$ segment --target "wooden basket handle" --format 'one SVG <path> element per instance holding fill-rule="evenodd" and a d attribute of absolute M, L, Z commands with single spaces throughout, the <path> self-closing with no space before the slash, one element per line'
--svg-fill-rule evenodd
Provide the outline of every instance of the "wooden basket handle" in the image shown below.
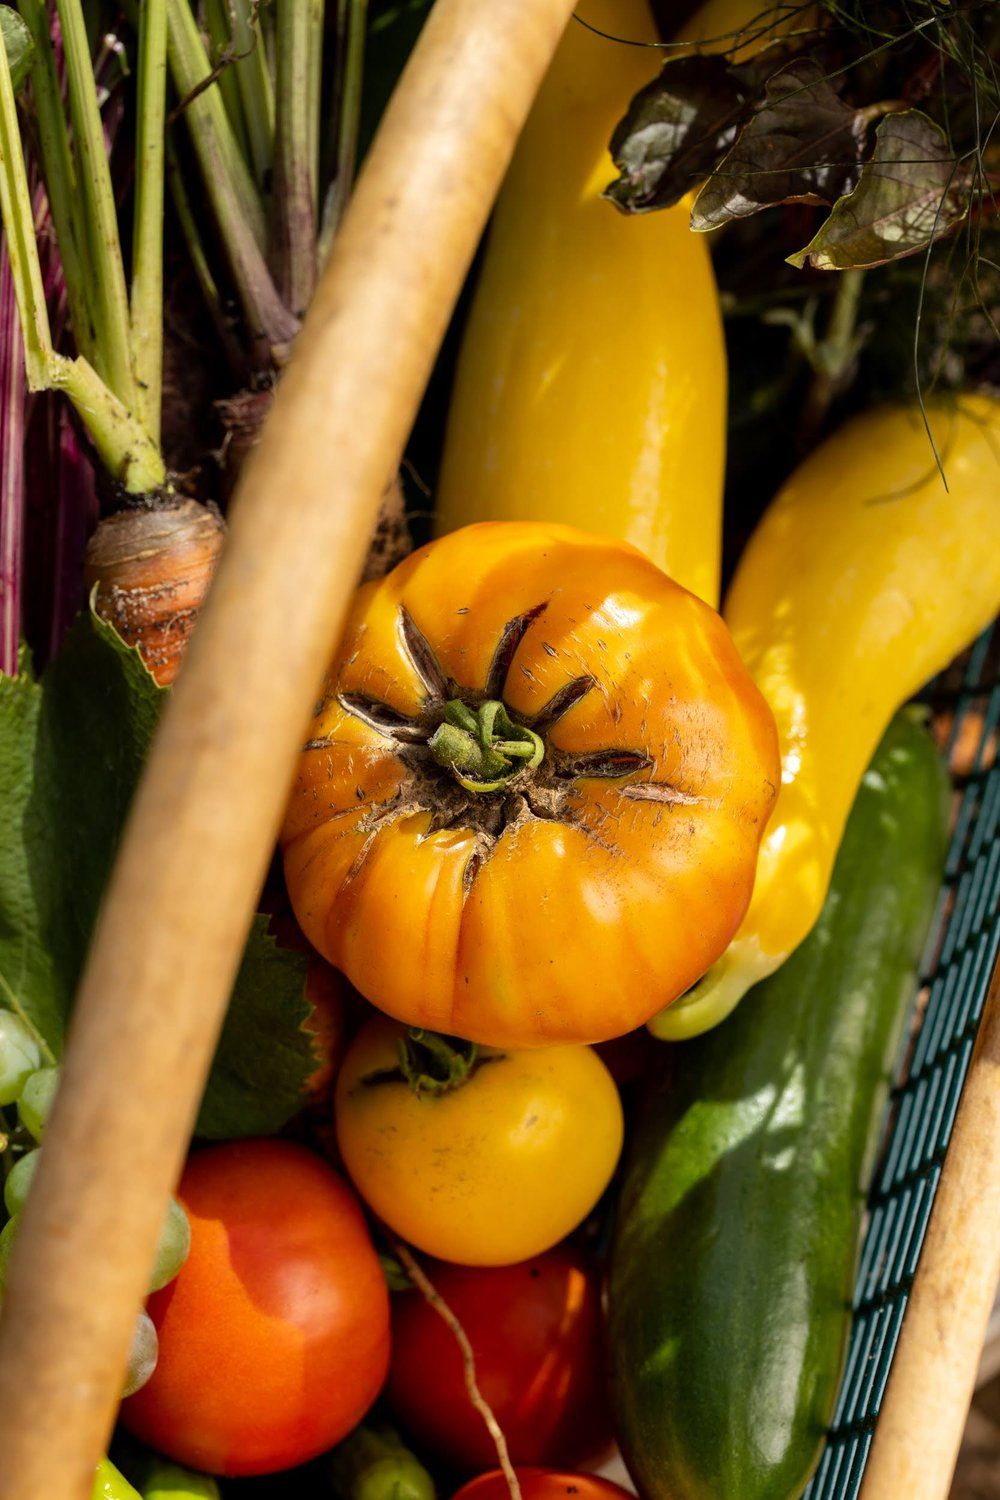
<path fill-rule="evenodd" d="M 938 1187 L 930 1223 L 908 1303 L 865 1473 L 860 1500 L 946 1500 L 974 1387 L 979 1358 L 1000 1274 L 1000 967 L 994 977 Z"/>
<path fill-rule="evenodd" d="M 13 1252 L 0 1332 L 0 1488 L 4 1500 L 89 1500 L 96 1464 L 110 1432 L 136 1311 L 143 1299 L 166 1198 L 178 1175 L 257 895 L 268 863 L 303 730 L 366 552 L 381 493 L 397 464 L 439 344 L 521 125 L 571 10 L 573 0 L 437 0 L 376 139 L 275 401 L 273 412 L 240 486 L 224 558 L 185 665 L 166 709 L 126 831 L 75 1008 L 58 1099 L 47 1127 L 43 1157 Z"/>

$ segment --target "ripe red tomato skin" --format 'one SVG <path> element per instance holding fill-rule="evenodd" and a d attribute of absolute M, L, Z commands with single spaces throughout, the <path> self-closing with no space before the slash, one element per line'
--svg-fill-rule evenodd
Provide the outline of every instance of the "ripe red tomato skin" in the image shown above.
<path fill-rule="evenodd" d="M 473 1268 L 427 1262 L 429 1278 L 463 1326 L 472 1344 L 478 1386 L 503 1429 L 514 1464 L 579 1464 L 600 1456 L 610 1445 L 612 1434 L 602 1358 L 600 1283 L 595 1268 L 583 1253 L 563 1245 L 530 1260 L 499 1268 Z M 416 1291 L 393 1296 L 393 1352 L 386 1395 L 397 1416 L 413 1435 L 459 1471 L 472 1472 L 495 1464 L 495 1448 L 480 1415 L 471 1406 L 465 1388 L 461 1355 L 452 1331 Z"/>
<path fill-rule="evenodd" d="M 532 1467 L 525 1467 L 516 1469 L 523 1500 L 635 1500 L 635 1496 L 620 1486 L 598 1475 Z M 462 1486 L 451 1500 L 509 1500 L 510 1492 L 502 1472 L 497 1469 L 481 1475 Z"/>
<path fill-rule="evenodd" d="M 252 1140 L 205 1148 L 190 1157 L 177 1193 L 191 1220 L 192 1250 L 178 1278 L 148 1301 L 160 1341 L 159 1363 L 149 1384 L 122 1405 L 121 1418 L 126 1428 L 171 1458 L 196 1468 L 232 1476 L 267 1473 L 297 1465 L 335 1445 L 362 1417 L 382 1387 L 389 1356 L 388 1290 L 360 1208 L 349 1186 L 315 1154 L 289 1141 Z"/>

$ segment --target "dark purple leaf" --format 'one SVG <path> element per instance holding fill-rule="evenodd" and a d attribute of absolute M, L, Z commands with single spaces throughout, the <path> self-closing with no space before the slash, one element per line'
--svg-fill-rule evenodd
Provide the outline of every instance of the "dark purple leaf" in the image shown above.
<path fill-rule="evenodd" d="M 707 176 L 735 139 L 736 132 L 749 107 L 748 81 L 717 55 L 693 55 L 667 61 L 660 74 L 634 96 L 626 114 L 616 127 L 609 148 L 620 175 L 603 194 L 627 215 L 672 206 Z"/>
<path fill-rule="evenodd" d="M 735 144 L 710 177 L 696 201 L 692 215 L 692 227 L 701 232 L 783 202 L 831 202 L 856 183 L 865 142 L 865 117 L 839 97 L 815 61 L 802 57 L 786 65 L 767 81 L 764 98 L 740 133 Z"/>
<path fill-rule="evenodd" d="M 948 233 L 967 216 L 969 205 L 968 175 L 960 170 L 942 129 L 921 111 L 910 110 L 887 116 L 878 127 L 874 154 L 863 170 L 856 188 L 838 200 L 811 243 L 788 259 L 793 266 L 829 270 L 878 266 L 924 250 L 932 241 Z"/>

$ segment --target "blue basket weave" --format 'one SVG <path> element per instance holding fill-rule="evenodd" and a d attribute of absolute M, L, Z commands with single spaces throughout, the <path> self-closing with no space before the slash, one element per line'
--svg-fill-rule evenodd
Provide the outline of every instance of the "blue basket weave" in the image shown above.
<path fill-rule="evenodd" d="M 869 1204 L 870 1214 L 855 1285 L 853 1326 L 837 1409 L 821 1462 L 803 1500 L 857 1500 L 862 1478 L 960 1098 L 1000 946 L 1000 756 L 996 750 L 1000 717 L 1000 622 L 977 642 L 968 657 L 929 687 L 924 699 L 949 726 L 948 753 L 955 780 L 955 823 L 924 972 L 919 1019 L 900 1070 Z"/>

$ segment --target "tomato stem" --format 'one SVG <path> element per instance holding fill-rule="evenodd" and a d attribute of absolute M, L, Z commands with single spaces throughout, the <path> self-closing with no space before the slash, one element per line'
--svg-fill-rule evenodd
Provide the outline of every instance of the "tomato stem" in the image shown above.
<path fill-rule="evenodd" d="M 428 741 L 428 747 L 439 764 L 452 772 L 459 783 L 467 790 L 479 793 L 503 791 L 515 777 L 538 767 L 544 755 L 544 744 L 540 736 L 526 726 L 514 724 L 501 701 L 488 699 L 475 710 L 461 700 L 455 699 L 446 703 L 443 721 Z"/>
<path fill-rule="evenodd" d="M 400 1069 L 415 1094 L 437 1096 L 449 1092 L 465 1083 L 477 1064 L 478 1052 L 477 1044 L 411 1026 L 399 1043 Z"/>

